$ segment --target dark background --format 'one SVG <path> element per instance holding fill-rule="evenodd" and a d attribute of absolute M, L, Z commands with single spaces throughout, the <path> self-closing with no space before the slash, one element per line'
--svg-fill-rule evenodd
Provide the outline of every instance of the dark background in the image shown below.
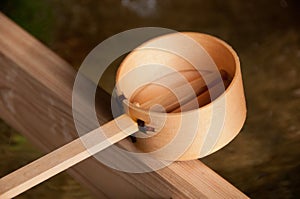
<path fill-rule="evenodd" d="M 223 149 L 201 160 L 242 191 L 252 198 L 300 198 L 300 192 L 300 46 L 300 1 L 294 0 L 267 0 L 263 1 L 253 0 L 249 1 L 231 0 L 224 1 L 212 0 L 208 1 L 200 0 L 79 0 L 38 0 L 0 0 L 0 9 L 17 23 L 44 43 L 74 66 L 78 68 L 86 55 L 99 43 L 108 37 L 125 30 L 138 27 L 155 26 L 174 29 L 178 31 L 193 31 L 206 33 L 214 35 L 226 41 L 233 46 L 240 56 L 248 109 L 248 117 L 244 127 L 236 139 Z M 38 157 L 42 154 L 22 136 L 0 120 L 0 171 L 1 177 Z M 91 194 L 66 174 L 62 173 L 16 198 L 52 198 L 60 199 L 73 198 L 94 198 Z M 106 90 L 110 89 L 114 73 L 107 73 L 106 81 L 101 84 Z"/>

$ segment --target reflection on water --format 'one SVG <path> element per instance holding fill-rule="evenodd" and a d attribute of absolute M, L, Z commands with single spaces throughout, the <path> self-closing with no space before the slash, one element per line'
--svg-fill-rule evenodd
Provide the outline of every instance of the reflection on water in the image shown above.
<path fill-rule="evenodd" d="M 157 0 L 121 0 L 122 6 L 123 6 L 129 9 L 134 12 L 141 17 L 145 17 L 153 15 L 156 11 L 156 8 Z"/>
<path fill-rule="evenodd" d="M 296 198 L 299 193 L 300 182 L 299 178 L 300 168 L 300 92 L 300 53 L 299 16 L 300 10 L 299 1 L 295 0 L 238 1 L 234 0 L 222 1 L 214 0 L 210 1 L 194 0 L 185 1 L 177 0 L 104 0 L 100 1 L 94 0 L 65 1 L 53 0 L 29 1 L 7 0 L 0 3 L 5 12 L 77 68 L 87 54 L 93 47 L 106 38 L 121 31 L 142 26 L 156 26 L 174 29 L 180 31 L 194 31 L 207 33 L 218 36 L 232 45 L 240 56 L 248 108 L 248 118 L 242 131 L 233 142 L 218 152 L 202 160 L 240 189 L 253 198 Z M 11 169 L 3 166 L 3 162 L 8 163 L 17 167 L 33 159 L 39 154 L 25 140 L 2 123 L 1 130 L 1 174 L 6 173 Z M 35 196 L 36 199 L 40 196 L 51 198 L 75 198 L 90 197 L 86 193 L 79 196 L 73 193 L 78 192 L 78 185 L 74 185 L 67 176 L 60 175 L 59 179 L 50 180 L 48 185 L 44 184 L 19 197 L 22 198 L 34 198 L 34 194 L 45 194 Z M 114 81 L 114 68 L 111 68 L 101 84 L 105 89 L 110 90 Z M 10 142 L 12 135 L 18 138 Z"/>

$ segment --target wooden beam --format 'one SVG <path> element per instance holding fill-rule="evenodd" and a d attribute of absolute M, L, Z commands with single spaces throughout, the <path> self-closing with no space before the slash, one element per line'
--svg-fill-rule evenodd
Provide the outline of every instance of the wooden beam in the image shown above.
<path fill-rule="evenodd" d="M 47 153 L 77 138 L 72 115 L 71 99 L 73 82 L 76 74 L 72 67 L 50 50 L 31 36 L 2 14 L 0 14 L 0 117 Z M 114 170 L 103 165 L 92 157 L 67 170 L 70 174 L 93 191 L 98 198 L 247 198 L 244 194 L 198 160 L 183 162 L 176 162 L 163 169 L 149 173 L 139 174 L 130 174 Z M 104 123 L 112 119 L 109 109 L 110 96 L 99 88 L 98 95 L 101 103 L 97 103 L 100 123 Z M 127 139 L 119 144 L 126 148 L 131 146 Z"/>

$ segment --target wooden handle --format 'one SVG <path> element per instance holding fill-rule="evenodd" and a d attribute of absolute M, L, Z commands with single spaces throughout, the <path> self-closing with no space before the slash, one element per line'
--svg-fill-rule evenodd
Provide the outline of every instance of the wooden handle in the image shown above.
<path fill-rule="evenodd" d="M 4 177 L 0 179 L 0 197 L 1 199 L 14 197 L 40 183 L 57 174 L 86 159 L 96 153 L 112 145 L 139 130 L 136 124 L 131 118 L 126 115 L 122 115 L 114 120 L 107 123 L 99 128 L 94 130 L 75 140 L 50 153 L 27 165 Z M 82 143 L 90 143 L 88 147 Z M 121 131 L 118 125 L 123 126 Z M 104 132 L 105 136 L 102 136 Z"/>

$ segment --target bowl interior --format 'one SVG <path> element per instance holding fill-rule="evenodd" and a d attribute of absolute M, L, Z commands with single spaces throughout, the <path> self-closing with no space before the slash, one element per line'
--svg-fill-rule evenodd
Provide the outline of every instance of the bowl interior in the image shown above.
<path fill-rule="evenodd" d="M 175 73 L 179 74 L 171 84 L 184 78 L 188 81 L 191 81 L 199 76 L 204 75 L 212 71 L 221 70 L 225 71 L 230 78 L 233 79 L 236 71 L 237 61 L 233 53 L 235 52 L 226 43 L 214 37 L 198 33 L 176 33 L 163 36 L 150 40 L 133 51 L 127 56 L 120 66 L 116 77 L 118 91 L 133 102 L 142 103 L 168 90 L 167 86 L 156 85 L 151 89 L 141 92 L 148 84 L 171 74 Z"/>

